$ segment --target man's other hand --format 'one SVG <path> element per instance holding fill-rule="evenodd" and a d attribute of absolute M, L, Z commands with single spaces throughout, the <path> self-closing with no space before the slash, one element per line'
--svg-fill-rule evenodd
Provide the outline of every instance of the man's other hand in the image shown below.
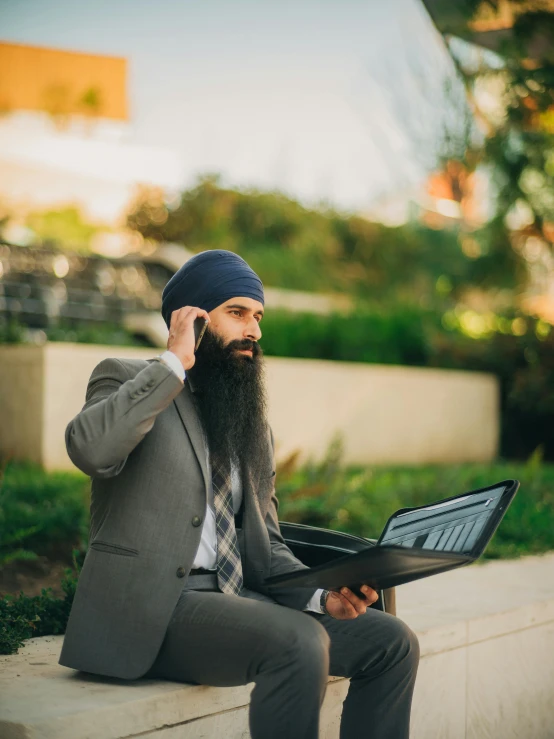
<path fill-rule="evenodd" d="M 328 596 L 326 602 L 326 608 L 329 614 L 335 619 L 344 620 L 353 619 L 366 612 L 367 608 L 378 600 L 378 594 L 374 589 L 367 585 L 363 585 L 360 589 L 364 597 L 359 597 L 352 591 L 345 587 L 340 589 L 340 593 L 331 591 Z"/>

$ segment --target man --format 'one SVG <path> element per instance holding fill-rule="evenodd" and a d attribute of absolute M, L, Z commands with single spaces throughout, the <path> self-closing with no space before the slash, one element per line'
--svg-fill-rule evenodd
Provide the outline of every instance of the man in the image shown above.
<path fill-rule="evenodd" d="M 368 609 L 378 595 L 366 585 L 360 598 L 347 589 L 340 593 L 289 588 L 267 591 L 265 578 L 304 567 L 286 546 L 279 531 L 274 484 L 273 439 L 267 423 L 260 341 L 264 299 L 262 283 L 242 258 L 230 252 L 215 250 L 195 255 L 173 276 L 162 293 L 162 313 L 169 328 L 168 351 L 151 360 L 104 359 L 92 372 L 83 409 L 69 424 L 65 433 L 68 452 L 75 465 L 92 477 L 90 546 L 80 577 L 60 659 L 61 664 L 85 671 L 129 680 L 146 675 L 219 687 L 255 683 L 250 706 L 250 729 L 253 739 L 317 739 L 320 707 L 329 674 L 352 678 L 341 721 L 341 738 L 408 739 L 411 700 L 419 658 L 417 639 L 404 623 L 392 615 Z M 207 319 L 208 329 L 195 355 L 194 320 Z"/>

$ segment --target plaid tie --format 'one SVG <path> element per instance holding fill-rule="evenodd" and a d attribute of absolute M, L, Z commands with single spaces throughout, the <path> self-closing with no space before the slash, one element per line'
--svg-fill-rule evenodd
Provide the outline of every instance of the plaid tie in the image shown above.
<path fill-rule="evenodd" d="M 217 539 L 217 568 L 218 586 L 223 593 L 239 595 L 243 585 L 243 574 L 235 527 L 231 485 L 230 464 L 225 465 L 214 463 L 212 473 L 212 477 Z"/>

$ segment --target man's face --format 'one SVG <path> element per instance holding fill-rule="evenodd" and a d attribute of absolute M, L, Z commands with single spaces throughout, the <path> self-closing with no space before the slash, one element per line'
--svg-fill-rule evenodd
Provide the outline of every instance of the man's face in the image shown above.
<path fill-rule="evenodd" d="M 263 316 L 263 304 L 251 298 L 237 297 L 229 300 L 209 312 L 211 322 L 209 328 L 215 334 L 221 338 L 226 346 L 231 346 L 235 353 L 252 358 L 255 354 L 254 342 L 258 342 L 262 335 L 259 324 Z"/>

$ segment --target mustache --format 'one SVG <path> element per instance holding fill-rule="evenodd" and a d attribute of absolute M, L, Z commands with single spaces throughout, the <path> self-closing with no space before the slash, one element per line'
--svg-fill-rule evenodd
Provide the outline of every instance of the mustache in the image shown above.
<path fill-rule="evenodd" d="M 240 340 L 234 340 L 228 343 L 226 347 L 226 351 L 231 352 L 235 350 L 252 350 L 253 357 L 257 357 L 262 354 L 262 350 L 258 343 L 258 342 L 246 339 Z"/>

